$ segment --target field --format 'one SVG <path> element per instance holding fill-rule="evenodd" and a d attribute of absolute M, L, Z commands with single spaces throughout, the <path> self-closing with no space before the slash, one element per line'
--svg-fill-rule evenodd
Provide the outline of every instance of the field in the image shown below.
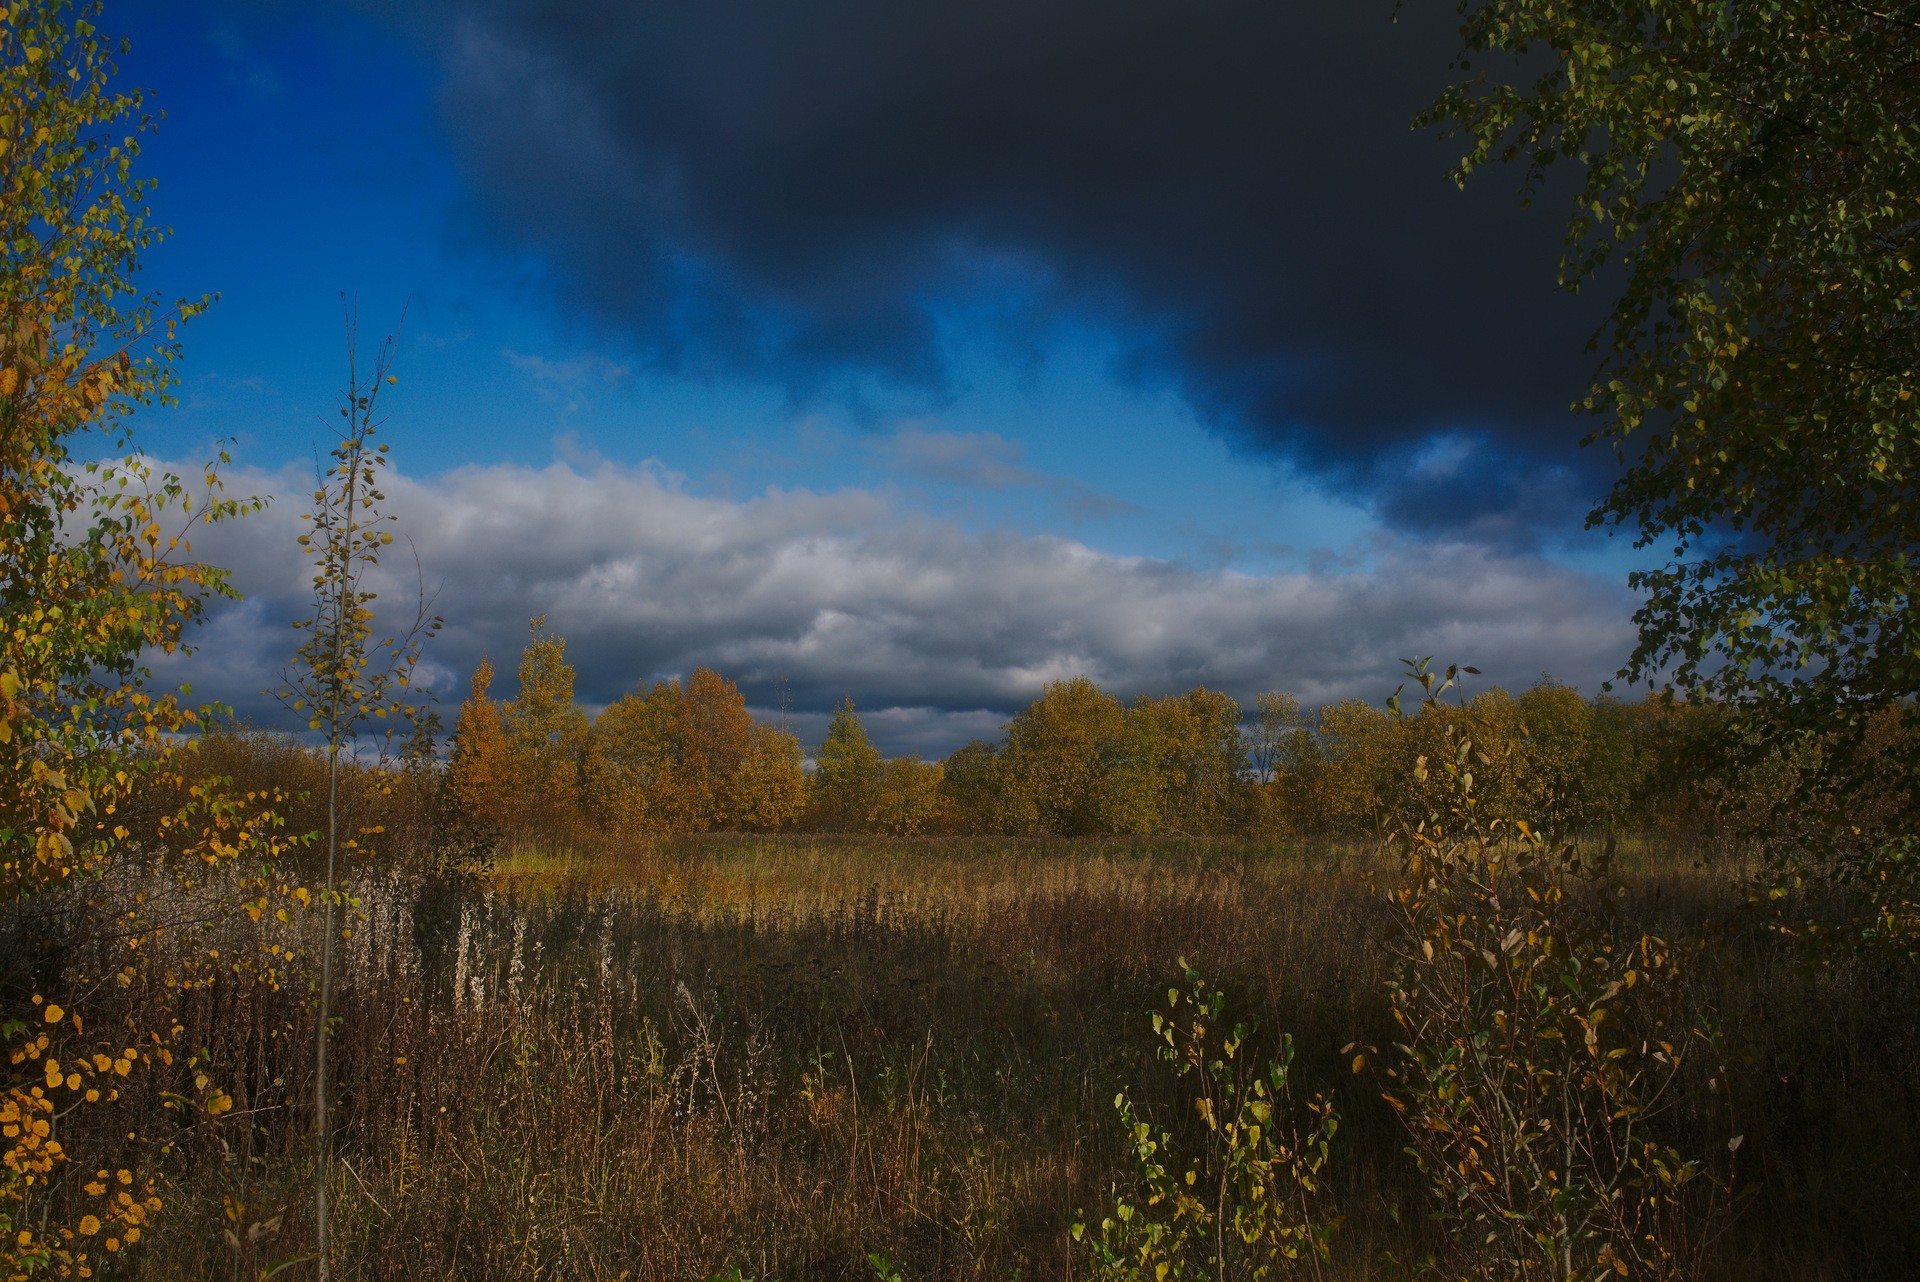
<path fill-rule="evenodd" d="M 1196 1134 L 1190 1088 L 1155 1060 L 1150 1018 L 1189 961 L 1263 1027 L 1242 1054 L 1259 1055 L 1279 1029 L 1296 1038 L 1295 1078 L 1341 1110 L 1326 1193 L 1340 1220 L 1326 1277 L 1397 1277 L 1436 1244 L 1421 1185 L 1376 1066 L 1354 1073 L 1345 1045 L 1393 1041 L 1383 984 L 1392 969 L 1390 916 L 1368 882 L 1398 875 L 1369 849 L 1224 842 L 726 836 L 564 852 L 519 850 L 482 881 L 366 876 L 337 1004 L 337 1275 L 344 1278 L 1059 1279 L 1090 1276 L 1091 1255 L 1071 1230 L 1133 1190 L 1133 1166 L 1113 1099 L 1123 1089 L 1178 1137 Z M 1679 1148 L 1719 1156 L 1739 1133 L 1734 1207 L 1719 1216 L 1709 1275 L 1728 1278 L 1909 1277 L 1920 1265 L 1920 1069 L 1914 972 L 1880 960 L 1797 962 L 1736 890 L 1737 864 L 1700 865 L 1682 846 L 1622 850 L 1623 923 L 1708 941 L 1685 965 L 1678 1017 L 1726 1029 L 1724 1090 L 1690 1079 L 1669 1127 Z M 304 992 L 221 983 L 175 997 L 185 1045 L 201 1049 L 233 1107 L 217 1116 L 157 1076 L 121 1107 L 144 1115 L 143 1144 L 165 1137 L 165 1214 L 103 1276 L 248 1278 L 307 1249 L 312 1013 Z"/>

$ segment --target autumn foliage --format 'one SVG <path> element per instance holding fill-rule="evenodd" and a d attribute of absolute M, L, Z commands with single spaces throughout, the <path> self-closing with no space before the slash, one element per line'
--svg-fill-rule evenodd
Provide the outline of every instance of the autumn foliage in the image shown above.
<path fill-rule="evenodd" d="M 583 706 L 564 636 L 536 616 L 503 698 L 490 658 L 474 670 L 443 765 L 433 711 L 402 708 L 430 621 L 382 647 L 364 574 L 387 547 L 370 388 L 350 384 L 344 433 L 308 517 L 316 599 L 286 692 L 312 739 L 229 727 L 152 680 L 152 658 L 184 653 L 226 576 L 192 558 L 197 532 L 260 506 L 223 495 L 218 464 L 182 480 L 139 457 L 128 416 L 169 396 L 175 327 L 202 307 L 139 296 L 138 261 L 159 239 L 131 167 L 149 124 L 139 95 L 118 93 L 92 5 L 0 5 L 0 1147 L 0 1277 L 267 1276 L 304 1263 L 356 1277 L 682 1277 L 927 1276 L 1329 1276 L 1583 1279 L 1911 1275 L 1920 1069 L 1910 1015 L 1920 983 L 1909 777 L 1870 768 L 1920 757 L 1920 731 L 1897 645 L 1864 666 L 1876 695 L 1845 728 L 1785 736 L 1749 702 L 1583 694 L 1546 678 L 1518 693 L 1411 662 L 1418 708 L 1349 699 L 1307 709 L 1289 692 L 1108 691 L 1086 675 L 1049 683 L 1000 730 L 937 761 L 882 752 L 848 695 L 814 744 L 755 716 L 736 682 L 704 665 Z M 403 754 L 362 753 L 361 730 L 413 716 Z M 1708 629 L 1781 653 L 1747 612 Z M 530 866 L 559 848 L 595 856 L 587 876 Z M 1169 962 L 1187 953 L 1208 966 L 1168 991 Z M 1750 1192 L 1752 1245 L 1724 1232 Z M 1799 877 L 1824 848 L 1845 876 Z M 1769 879 L 1751 847 L 1794 853 Z M 1151 1009 L 1148 1054 L 1126 1031 Z M 520 868 L 490 862 L 503 834 Z M 1678 644 L 1656 628 L 1640 658 Z M 1074 1206 L 1112 1208 L 1073 1230 Z"/>
<path fill-rule="evenodd" d="M 511 803 L 512 764 L 497 703 L 490 696 L 494 675 L 492 662 L 484 657 L 472 676 L 468 698 L 460 706 L 444 788 L 450 803 L 469 813 L 499 823 L 507 817 Z"/>
<path fill-rule="evenodd" d="M 802 809 L 804 790 L 799 744 L 792 736 L 753 720 L 736 685 L 710 669 L 700 666 L 686 681 L 659 681 L 646 691 L 632 691 L 610 705 L 592 724 L 582 767 L 588 812 L 612 827 L 649 832 L 688 832 L 722 830 L 775 830 L 789 825 Z"/>
<path fill-rule="evenodd" d="M 792 735 L 754 721 L 737 686 L 708 668 L 696 668 L 686 683 L 670 679 L 627 693 L 590 719 L 573 703 L 574 672 L 565 660 L 565 642 L 537 618 L 519 665 L 519 694 L 503 703 L 492 698 L 493 667 L 483 658 L 456 721 L 445 787 L 449 804 L 509 832 L 566 833 L 593 827 L 638 835 L 723 830 L 773 831 L 792 825 L 805 808 L 807 794 L 800 747 Z"/>
<path fill-rule="evenodd" d="M 564 639 L 537 618 L 520 661 L 517 697 L 494 699 L 492 661 L 482 659 L 457 717 L 444 789 L 449 806 L 508 833 L 664 835 L 714 831 L 1044 835 L 1346 837 L 1377 835 L 1397 819 L 1438 805 L 1437 783 L 1414 780 L 1417 759 L 1437 753 L 1449 726 L 1473 738 L 1475 797 L 1488 818 L 1526 819 L 1547 834 L 1673 831 L 1736 842 L 1761 835 L 1773 800 L 1803 761 L 1740 754 L 1737 711 L 1657 693 L 1630 703 L 1607 695 L 1592 699 L 1546 677 L 1517 696 L 1494 686 L 1403 718 L 1356 698 L 1305 711 L 1290 693 L 1265 692 L 1247 710 L 1226 694 L 1204 688 L 1122 701 L 1086 677 L 1053 683 L 1007 723 L 998 742 L 971 741 L 941 761 L 886 756 L 875 746 L 852 699 L 843 699 L 810 754 L 792 733 L 755 719 L 736 683 L 707 667 L 627 692 L 591 718 L 575 704 Z M 1902 715 L 1888 714 L 1879 739 L 1910 734 Z"/>
<path fill-rule="evenodd" d="M 203 723 L 199 710 L 148 680 L 149 656 L 181 653 L 225 576 L 191 559 L 190 538 L 204 524 L 236 517 L 258 505 L 223 496 L 215 465 L 189 480 L 155 470 L 133 453 L 127 415 L 169 393 L 174 328 L 201 304 L 160 305 L 132 290 L 140 258 L 159 238 L 129 167 L 150 124 L 138 95 L 111 90 L 112 52 L 91 25 L 97 11 L 54 4 L 0 8 L 0 551 L 0 1047 L 0 1276 L 93 1276 L 102 1258 L 139 1239 L 161 1203 L 140 1167 L 145 1136 L 107 1123 L 133 1077 L 174 1067 L 178 1047 L 172 1000 L 224 966 L 204 953 L 161 968 L 145 962 L 159 940 L 189 938 L 217 917 L 259 910 L 285 887 L 229 876 L 230 897 L 212 901 L 195 889 L 224 870 L 277 858 L 286 845 L 266 795 L 233 792 L 217 780 L 187 781 L 176 768 L 174 743 Z M 216 1117 L 232 1103 L 203 1072 L 180 1104 Z M 91 1018 L 108 990 L 143 992 L 146 1001 L 105 1021 Z M 284 958 L 246 964 L 251 979 L 277 982 Z M 155 791 L 174 798 L 164 809 L 139 804 Z M 132 875 L 144 879 L 138 896 L 119 888 Z"/>

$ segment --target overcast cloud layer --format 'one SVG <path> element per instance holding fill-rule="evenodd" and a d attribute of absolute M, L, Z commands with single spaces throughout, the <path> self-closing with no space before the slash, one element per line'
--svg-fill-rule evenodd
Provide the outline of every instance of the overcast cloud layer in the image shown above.
<path fill-rule="evenodd" d="M 1490 680 L 1525 686 L 1545 668 L 1592 691 L 1630 646 L 1629 608 L 1621 589 L 1537 558 L 1454 544 L 1384 541 L 1344 569 L 1255 576 L 1105 554 L 1063 537 L 978 536 L 899 509 L 883 493 L 775 491 L 740 501 L 701 496 L 657 469 L 579 471 L 559 463 L 546 468 L 468 467 L 422 482 L 400 475 L 384 488 L 449 628 L 431 647 L 430 675 L 450 715 L 483 652 L 504 674 L 495 696 L 508 697 L 529 617 L 542 612 L 568 641 L 582 702 L 599 706 L 638 684 L 708 664 L 737 681 L 755 706 L 770 714 L 787 689 L 802 738 L 818 736 L 827 708 L 857 690 L 871 730 L 887 751 L 942 755 L 970 736 L 991 735 L 1050 680 L 1086 674 L 1123 697 L 1208 685 L 1247 700 L 1260 689 L 1292 689 L 1309 705 L 1349 696 L 1380 700 L 1397 681 L 1394 658 L 1419 654 L 1478 664 Z M 294 548 L 304 476 L 233 475 L 229 490 L 295 496 L 261 516 L 201 538 L 195 554 L 232 567 L 247 604 L 222 609 L 203 638 L 203 655 L 164 671 L 260 720 L 279 720 L 261 697 L 290 652 L 309 574 Z M 394 556 L 379 583 L 383 601 L 402 608 L 416 597 L 412 558 Z"/>
<path fill-rule="evenodd" d="M 1409 123 L 1445 81 L 1456 44 L 1450 5 L 1367 0 L 1214 0 L 1201 6 L 1141 0 L 835 0 L 628 4 L 614 0 L 437 0 L 414 28 L 442 65 L 442 115 L 494 232 L 547 258 L 560 294 L 662 366 L 776 380 L 803 398 L 858 399 L 878 387 L 941 393 L 955 374 L 943 364 L 942 325 L 988 316 L 1013 351 L 1043 349 L 1049 326 L 1093 323 L 1112 330 L 1140 378 L 1170 380 L 1223 433 L 1300 461 L 1342 490 L 1368 496 L 1394 528 L 1522 546 L 1544 527 L 1566 532 L 1597 491 L 1604 459 L 1579 456 L 1568 404 L 1585 385 L 1594 309 L 1554 290 L 1558 216 L 1521 213 L 1515 176 L 1492 175 L 1463 195 L 1443 178 L 1455 148 Z"/>

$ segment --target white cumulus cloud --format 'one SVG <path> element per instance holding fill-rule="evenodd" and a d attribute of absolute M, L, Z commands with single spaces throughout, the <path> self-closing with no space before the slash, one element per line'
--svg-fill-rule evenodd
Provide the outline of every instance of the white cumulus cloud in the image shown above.
<path fill-rule="evenodd" d="M 505 697 L 530 616 L 541 614 L 568 640 L 582 702 L 599 706 L 637 685 L 707 664 L 733 678 L 765 714 L 785 703 L 804 738 L 843 695 L 852 694 L 884 748 L 935 755 L 992 729 L 1052 680 L 1084 673 L 1123 697 L 1209 685 L 1246 700 L 1263 688 L 1291 689 L 1308 705 L 1353 695 L 1378 700 L 1398 681 L 1398 658 L 1428 654 L 1481 667 L 1489 680 L 1524 686 L 1545 670 L 1590 690 L 1615 670 L 1632 644 L 1631 600 L 1621 586 L 1541 558 L 1462 544 L 1383 540 L 1356 557 L 1331 557 L 1300 570 L 1258 575 L 1110 553 L 1063 536 L 978 533 L 915 513 L 873 490 L 770 489 L 748 499 L 703 495 L 660 466 L 586 468 L 557 462 L 547 467 L 469 466 L 426 479 L 394 474 L 384 488 L 399 537 L 375 583 L 392 618 L 410 614 L 422 582 L 448 625 L 430 648 L 430 675 L 444 703 L 454 705 L 481 654 L 493 656 Z M 260 694 L 291 653 L 311 575 L 294 544 L 311 476 L 292 471 L 234 473 L 229 490 L 277 495 L 267 514 L 202 534 L 194 554 L 230 568 L 247 602 L 217 610 L 195 656 L 163 669 L 262 721 L 277 713 Z"/>

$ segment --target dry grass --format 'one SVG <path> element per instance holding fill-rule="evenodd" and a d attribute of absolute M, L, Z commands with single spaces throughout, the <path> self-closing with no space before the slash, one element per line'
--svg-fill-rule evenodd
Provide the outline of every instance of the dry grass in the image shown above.
<path fill-rule="evenodd" d="M 1336 1262 L 1342 1277 L 1399 1276 L 1381 1257 L 1421 1251 L 1420 1195 L 1375 1079 L 1351 1076 L 1337 1048 L 1356 1039 L 1383 1041 L 1384 916 L 1364 885 L 1369 860 L 1353 850 L 1300 851 L 1256 844 L 712 837 L 638 847 L 509 852 L 488 885 L 369 879 L 340 998 L 338 1235 L 342 1278 L 703 1278 L 737 1267 L 746 1277 L 871 1279 L 868 1252 L 886 1252 L 909 1279 L 1084 1277 L 1086 1261 L 1068 1237 L 1077 1210 L 1098 1211 L 1129 1173 L 1110 1101 L 1123 1083 L 1172 1125 L 1183 1125 L 1178 1093 L 1151 1056 L 1145 1020 L 1184 956 L 1299 1045 L 1298 1080 L 1336 1092 L 1344 1114 L 1333 1195 L 1347 1217 Z M 1721 1256 L 1726 1278 L 1910 1277 L 1920 1264 L 1920 1065 L 1913 970 L 1867 960 L 1808 969 L 1740 912 L 1725 869 L 1677 868 L 1657 851 L 1628 851 L 1630 921 L 1711 932 L 1687 997 L 1694 1012 L 1718 1011 L 1735 1061 L 1732 1097 L 1748 1199 Z M 303 1000 L 234 982 L 187 994 L 178 1010 L 187 1046 L 204 1049 L 238 1104 L 225 1121 L 164 1106 L 157 1079 L 125 1106 L 171 1189 L 162 1223 L 114 1266 L 131 1278 L 237 1277 L 306 1249 L 306 1099 L 313 1029 Z M 1725 1144 L 1724 1098 L 1700 1093 L 1681 1139 L 1698 1150 Z M 241 1204 L 233 1245 L 223 1238 L 227 1198 Z"/>

